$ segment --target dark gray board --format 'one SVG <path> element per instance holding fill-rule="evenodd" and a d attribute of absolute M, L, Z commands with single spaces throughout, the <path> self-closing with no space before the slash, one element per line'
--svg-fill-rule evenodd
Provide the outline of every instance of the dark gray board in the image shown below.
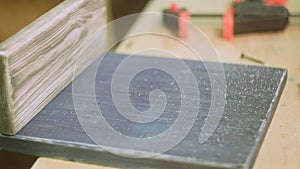
<path fill-rule="evenodd" d="M 175 147 L 161 155 L 150 158 L 129 158 L 112 154 L 98 147 L 85 133 L 78 120 L 74 109 L 72 97 L 72 84 L 63 91 L 28 124 L 16 136 L 0 136 L 0 147 L 4 150 L 47 157 L 57 158 L 123 168 L 252 168 L 255 159 L 276 108 L 286 81 L 287 73 L 285 69 L 229 64 L 223 64 L 227 85 L 226 103 L 223 115 L 218 127 L 208 141 L 202 144 L 198 143 L 199 134 L 207 116 L 210 105 L 211 94 L 210 81 L 203 63 L 195 61 L 184 61 L 188 64 L 197 79 L 201 96 L 199 113 L 195 125 L 184 139 Z M 168 99 L 168 104 L 163 114 L 155 121 L 148 125 L 136 124 L 134 126 L 118 113 L 113 104 L 110 91 L 110 84 L 113 72 L 118 65 L 126 56 L 113 53 L 109 53 L 102 61 L 98 71 L 95 83 L 96 87 L 97 102 L 106 120 L 115 130 L 132 137 L 151 137 L 165 130 L 173 123 L 180 105 L 180 98 L 177 84 L 169 86 L 175 81 L 166 73 L 156 70 L 143 71 L 133 80 L 130 88 L 132 104 L 139 110 L 145 110 L 149 108 L 148 94 L 154 88 L 159 88 L 164 91 Z M 167 58 L 147 57 L 142 57 L 145 62 L 159 62 Z M 214 67 L 215 63 L 206 63 Z M 129 151 L 121 149 L 123 154 Z M 144 82 L 145 77 L 150 80 Z M 91 117 L 91 123 L 95 120 Z"/>

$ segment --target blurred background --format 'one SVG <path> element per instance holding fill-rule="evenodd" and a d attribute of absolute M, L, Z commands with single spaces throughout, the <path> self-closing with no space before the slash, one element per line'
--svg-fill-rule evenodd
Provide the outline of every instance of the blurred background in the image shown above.
<path fill-rule="evenodd" d="M 64 0 L 4 0 L 0 0 L 0 22 L 1 20 L 0 29 L 0 42 L 4 42 L 3 41 L 17 32 L 46 12 Z M 108 21 L 109 21 L 134 13 L 141 12 L 144 7 L 149 0 L 106 0 Z"/>

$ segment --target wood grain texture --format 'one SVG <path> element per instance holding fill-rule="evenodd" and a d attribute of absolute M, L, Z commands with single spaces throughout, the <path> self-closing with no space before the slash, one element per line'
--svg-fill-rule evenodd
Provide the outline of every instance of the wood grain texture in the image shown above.
<path fill-rule="evenodd" d="M 88 49 L 87 45 L 93 44 L 91 38 L 95 37 L 95 32 L 106 23 L 105 4 L 105 0 L 66 0 L 45 14 L 28 26 L 7 40 L 0 44 L 0 77 L 1 75 L 0 104 L 0 132 L 4 134 L 13 135 L 25 125 L 74 78 L 73 74 L 74 66 L 79 59 L 84 61 L 80 62 L 79 68 L 75 75 L 76 75 L 91 63 L 95 58 L 99 56 L 100 48 L 88 53 L 84 51 Z M 99 45 L 105 46 L 105 35 L 103 35 Z"/>

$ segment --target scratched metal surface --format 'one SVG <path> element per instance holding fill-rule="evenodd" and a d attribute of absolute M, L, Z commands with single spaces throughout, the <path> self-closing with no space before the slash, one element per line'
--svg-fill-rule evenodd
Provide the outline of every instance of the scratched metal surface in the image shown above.
<path fill-rule="evenodd" d="M 227 82 L 227 88 L 226 103 L 223 116 L 216 130 L 206 143 L 200 144 L 198 138 L 210 106 L 211 93 L 210 83 L 206 69 L 201 62 L 191 61 L 186 62 L 196 76 L 200 94 L 200 107 L 195 125 L 184 139 L 175 147 L 161 155 L 148 159 L 128 158 L 112 154 L 96 146 L 83 130 L 78 120 L 74 109 L 72 97 L 72 86 L 70 85 L 62 92 L 24 128 L 15 136 L 0 136 L 1 149 L 49 157 L 65 159 L 116 167 L 127 168 L 251 168 L 273 115 L 286 81 L 287 71 L 283 69 L 227 64 L 223 64 Z M 113 104 L 110 91 L 110 84 L 113 73 L 116 67 L 126 56 L 110 53 L 102 62 L 98 71 L 95 83 L 96 87 L 97 102 L 106 120 L 115 130 L 132 137 L 150 137 L 156 135 L 165 130 L 173 123 L 177 116 L 176 112 L 180 107 L 180 93 L 174 79 L 166 73 L 156 70 L 143 71 L 133 80 L 130 86 L 130 98 L 133 105 L 138 109 L 142 111 L 149 108 L 148 94 L 154 88 L 158 88 L 164 91 L 168 99 L 168 103 L 164 112 L 159 119 L 148 125 L 130 123 L 118 113 Z M 166 58 L 148 57 L 142 57 L 145 62 L 157 62 Z M 128 150 L 121 150 L 125 155 Z M 93 123 L 93 116 L 89 120 Z M 215 63 L 209 63 L 212 67 Z"/>

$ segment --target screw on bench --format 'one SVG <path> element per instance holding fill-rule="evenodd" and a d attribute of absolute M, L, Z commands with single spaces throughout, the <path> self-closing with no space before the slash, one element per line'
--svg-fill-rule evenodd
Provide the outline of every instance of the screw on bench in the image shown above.
<path fill-rule="evenodd" d="M 253 62 L 264 65 L 264 62 L 260 60 L 253 58 L 249 56 L 247 56 L 243 53 L 241 53 L 241 59 L 246 59 Z"/>

